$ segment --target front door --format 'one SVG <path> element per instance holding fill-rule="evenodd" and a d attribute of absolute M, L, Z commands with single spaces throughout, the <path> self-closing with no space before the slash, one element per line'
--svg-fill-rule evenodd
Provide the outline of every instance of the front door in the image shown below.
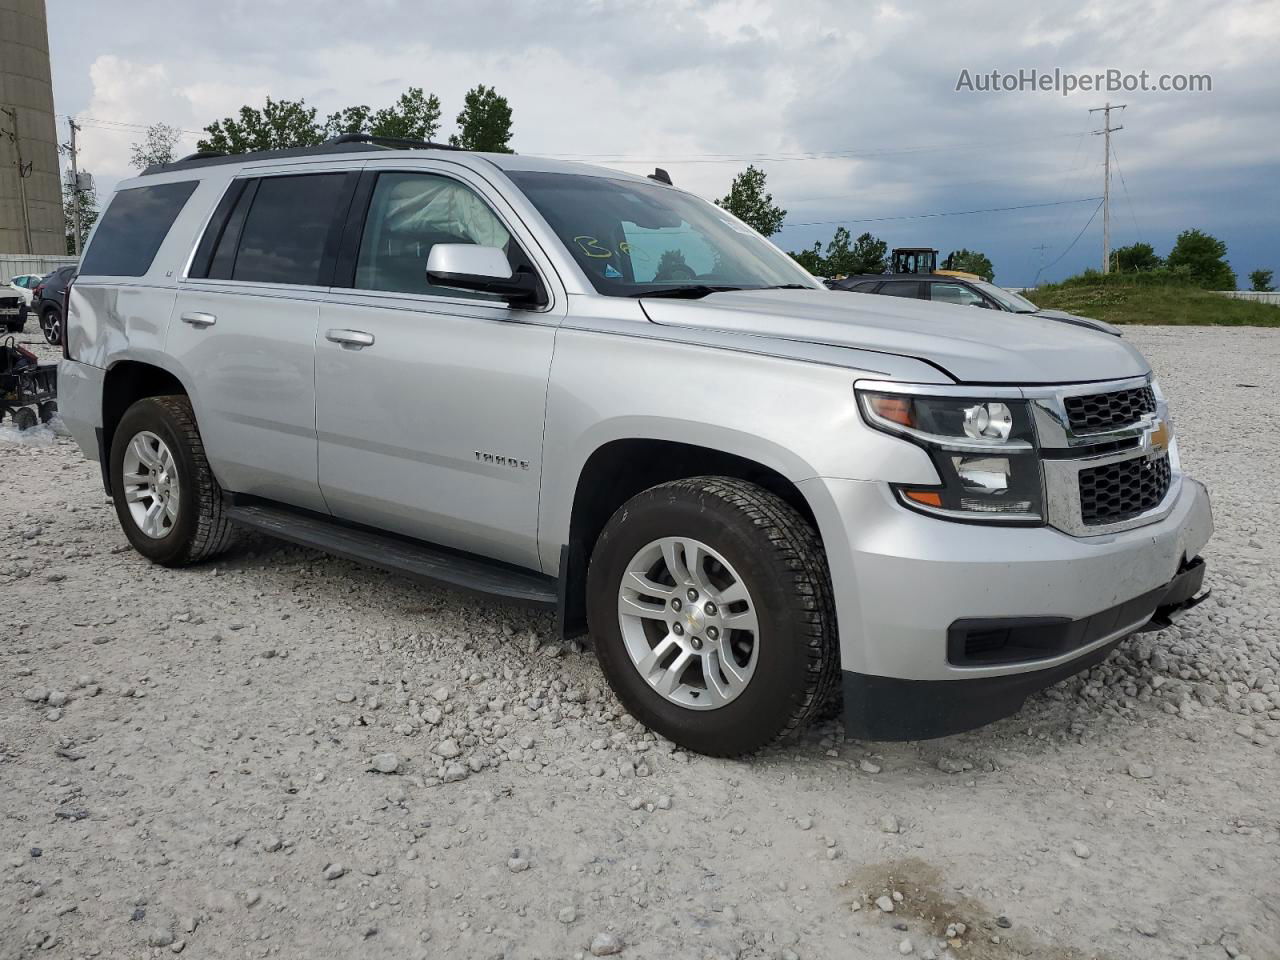
<path fill-rule="evenodd" d="M 511 211 L 478 178 L 456 165 L 417 160 L 410 169 L 369 169 L 356 195 L 335 283 L 346 283 L 321 306 L 316 359 L 316 408 L 320 486 L 334 516 L 537 569 L 537 522 L 544 410 L 554 339 L 564 299 L 548 289 L 548 305 L 539 309 L 513 309 L 496 297 L 430 286 L 426 276 L 426 259 L 435 243 L 472 243 L 503 248 L 513 263 L 534 266 L 547 286 L 549 271 L 528 258 L 525 251 L 533 248 Z M 346 279 L 342 275 L 344 258 L 350 261 Z"/>

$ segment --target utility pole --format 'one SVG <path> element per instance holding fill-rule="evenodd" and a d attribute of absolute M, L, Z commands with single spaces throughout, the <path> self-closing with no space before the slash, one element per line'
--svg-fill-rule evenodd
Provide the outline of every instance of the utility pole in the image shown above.
<path fill-rule="evenodd" d="M 79 173 L 77 159 L 77 135 L 79 128 L 73 117 L 68 116 L 70 135 L 68 147 L 71 166 L 73 226 L 74 236 L 73 240 L 75 257 L 81 257 L 82 234 Z"/>
<path fill-rule="evenodd" d="M 1111 154 L 1110 141 L 1110 134 L 1122 129 L 1123 126 L 1112 127 L 1110 123 L 1110 114 L 1112 110 L 1123 110 L 1127 105 L 1111 105 L 1108 101 L 1103 108 L 1091 108 L 1089 113 L 1104 112 L 1104 129 L 1093 131 L 1093 135 L 1104 135 L 1104 141 L 1103 249 L 1102 273 L 1110 273 L 1110 245 L 1109 162 Z"/>
<path fill-rule="evenodd" d="M 1048 249 L 1048 245 L 1042 243 L 1031 248 L 1038 251 L 1039 259 L 1039 264 L 1033 287 L 1038 287 L 1039 278 L 1044 268 L 1044 260 L 1045 250 Z"/>
<path fill-rule="evenodd" d="M 10 108 L 0 107 L 0 112 L 6 115 L 11 123 L 11 129 L 5 133 L 13 144 L 15 149 L 20 201 L 22 209 L 26 253 L 30 254 L 34 253 L 31 233 L 31 229 L 26 190 L 25 179 L 31 175 L 32 164 L 23 162 L 17 112 L 16 108 Z"/>

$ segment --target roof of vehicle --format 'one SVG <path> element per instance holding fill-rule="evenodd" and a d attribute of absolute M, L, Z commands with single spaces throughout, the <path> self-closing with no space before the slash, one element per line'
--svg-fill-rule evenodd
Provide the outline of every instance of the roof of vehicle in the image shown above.
<path fill-rule="evenodd" d="M 167 164 L 154 164 L 146 168 L 140 176 L 145 176 L 191 170 L 196 171 L 232 164 L 240 165 L 315 157 L 326 158 L 352 154 L 406 157 L 442 157 L 474 167 L 488 164 L 507 172 L 526 171 L 598 176 L 653 183 L 652 179 L 613 169 L 578 162 L 511 153 L 487 153 L 470 151 L 449 144 L 424 144 L 420 147 L 392 147 L 373 142 L 353 141 L 329 142 L 319 145 L 235 154 L 197 153 Z"/>
<path fill-rule="evenodd" d="M 933 273 L 929 274 L 873 274 L 851 275 L 842 278 L 837 282 L 891 281 L 897 280 L 970 283 L 975 282 L 953 275 Z"/>

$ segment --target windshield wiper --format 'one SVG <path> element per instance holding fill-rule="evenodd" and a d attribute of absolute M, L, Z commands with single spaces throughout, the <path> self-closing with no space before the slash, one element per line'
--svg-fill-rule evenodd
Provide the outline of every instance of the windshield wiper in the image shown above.
<path fill-rule="evenodd" d="M 660 298 L 699 299 L 713 293 L 738 291 L 745 288 L 734 286 L 714 286 L 702 284 L 692 284 L 682 286 L 660 287 L 633 293 L 628 296 L 639 298 Z"/>
<path fill-rule="evenodd" d="M 783 289 L 818 289 L 805 284 L 793 283 L 789 283 L 785 284 L 781 284 L 764 287 L 757 289 L 768 289 L 772 290 Z"/>

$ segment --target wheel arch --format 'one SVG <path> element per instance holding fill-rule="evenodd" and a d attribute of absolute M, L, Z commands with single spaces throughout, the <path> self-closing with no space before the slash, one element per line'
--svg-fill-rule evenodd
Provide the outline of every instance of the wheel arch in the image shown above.
<path fill-rule="evenodd" d="M 565 526 L 550 538 L 558 545 L 560 632 L 565 637 L 580 635 L 586 631 L 586 574 L 594 546 L 606 523 L 621 505 L 640 492 L 661 483 L 698 476 L 732 477 L 759 485 L 794 507 L 812 526 L 821 544 L 821 533 L 815 513 L 796 481 L 801 478 L 786 475 L 776 457 L 773 464 L 721 447 L 657 437 L 629 437 L 612 439 L 598 445 L 585 459 L 577 476 Z"/>
<path fill-rule="evenodd" d="M 99 453 L 103 468 L 103 481 L 107 494 L 111 494 L 109 471 L 107 467 L 115 431 L 125 412 L 137 401 L 148 397 L 179 394 L 191 397 L 191 392 L 179 376 L 169 369 L 143 360 L 123 359 L 113 363 L 105 373 L 102 390 L 101 433 Z"/>

